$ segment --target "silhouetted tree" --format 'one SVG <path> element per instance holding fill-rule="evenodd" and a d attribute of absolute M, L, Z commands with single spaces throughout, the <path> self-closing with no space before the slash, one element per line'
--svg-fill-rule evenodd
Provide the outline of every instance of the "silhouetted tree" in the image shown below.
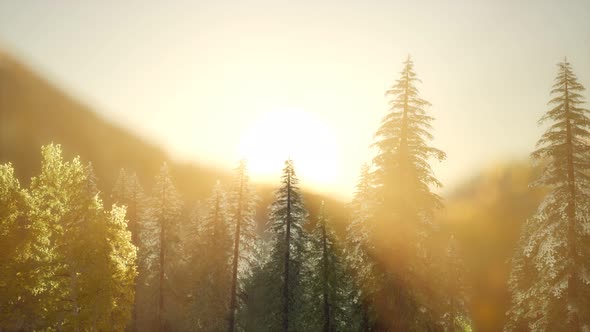
<path fill-rule="evenodd" d="M 590 122 L 587 109 L 583 109 L 584 98 L 581 93 L 585 89 L 578 81 L 569 62 L 565 60 L 558 64 L 559 71 L 551 92 L 554 96 L 548 103 L 554 106 L 540 119 L 539 123 L 550 122 L 550 126 L 537 143 L 537 150 L 532 153 L 532 159 L 547 161 L 543 174 L 533 185 L 550 187 L 551 191 L 539 207 L 536 215 L 529 219 L 523 228 L 519 246 L 512 261 L 513 267 L 509 283 L 512 294 L 512 307 L 508 313 L 509 319 L 506 329 L 510 331 L 525 327 L 534 331 L 578 331 L 590 328 L 590 277 L 588 273 L 590 254 L 590 229 L 587 224 L 590 217 L 590 183 L 587 172 L 590 168 L 589 156 Z"/>
<path fill-rule="evenodd" d="M 267 265 L 268 271 L 269 286 L 273 288 L 270 292 L 274 294 L 276 299 L 280 299 L 280 303 L 269 303 L 269 313 L 271 317 L 268 329 L 285 331 L 302 330 L 305 322 L 302 316 L 305 311 L 303 279 L 303 271 L 305 259 L 307 238 L 303 227 L 307 220 L 308 214 L 303 202 L 292 160 L 286 160 L 281 179 L 281 187 L 275 192 L 275 201 L 270 205 L 269 226 L 272 237 L 270 259 Z"/>

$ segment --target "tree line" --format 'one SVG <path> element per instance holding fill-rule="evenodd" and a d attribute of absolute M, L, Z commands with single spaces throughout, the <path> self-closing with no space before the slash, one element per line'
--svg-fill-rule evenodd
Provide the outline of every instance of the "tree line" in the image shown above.
<path fill-rule="evenodd" d="M 28 189 L 21 187 L 10 164 L 0 166 L 0 330 L 88 331 L 109 330 L 159 331 L 471 331 L 468 296 L 459 244 L 449 233 L 443 246 L 433 244 L 433 238 L 441 234 L 434 218 L 444 202 L 433 190 L 441 185 L 432 172 L 430 160 L 444 161 L 446 153 L 430 145 L 433 118 L 426 109 L 431 105 L 419 95 L 413 61 L 408 56 L 398 79 L 386 92 L 390 106 L 374 136 L 375 157 L 362 168 L 345 223 L 345 231 L 340 231 L 330 215 L 330 207 L 323 204 L 314 219 L 309 216 L 292 159 L 286 161 L 263 228 L 257 222 L 256 209 L 259 201 L 243 160 L 235 170 L 234 183 L 214 185 L 207 201 L 190 204 L 182 198 L 165 163 L 155 177 L 152 191 L 146 194 L 135 173 L 123 169 L 108 197 L 114 204 L 106 211 L 91 165 L 82 163 L 78 157 L 65 162 L 59 145 L 43 146 L 40 175 L 32 178 Z M 527 221 L 513 259 L 509 285 L 513 299 L 506 331 L 581 331 L 590 327 L 590 275 L 588 271 L 590 223 L 589 181 L 590 125 L 581 86 L 568 61 L 560 63 L 550 102 L 553 106 L 540 121 L 551 123 L 532 155 L 546 166 L 542 177 L 533 183 L 550 189 L 537 214 Z"/>

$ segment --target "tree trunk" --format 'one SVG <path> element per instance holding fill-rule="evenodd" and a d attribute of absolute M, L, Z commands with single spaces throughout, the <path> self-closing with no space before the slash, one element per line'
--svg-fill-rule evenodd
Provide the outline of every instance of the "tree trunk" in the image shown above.
<path fill-rule="evenodd" d="M 138 231 L 137 210 L 137 191 L 134 187 L 134 195 L 132 199 L 133 205 L 129 204 L 130 208 L 129 222 L 130 222 L 129 228 L 131 232 L 133 245 L 139 248 L 139 235 Z M 137 300 L 138 286 L 139 270 L 138 274 L 135 278 L 134 287 L 134 305 L 132 311 L 132 322 L 131 331 L 137 332 L 137 308 L 138 304 Z M 138 262 L 135 266 L 139 266 L 139 257 L 136 258 Z"/>
<path fill-rule="evenodd" d="M 362 302 L 362 322 L 361 331 L 366 332 L 370 331 L 369 314 L 369 306 L 367 302 L 367 300 L 363 299 Z"/>
<path fill-rule="evenodd" d="M 449 332 L 455 332 L 455 315 L 454 302 L 452 296 L 454 296 L 454 294 L 451 294 L 450 305 L 450 311 L 449 316 L 450 314 L 449 321 L 450 325 L 449 326 Z"/>
<path fill-rule="evenodd" d="M 287 204 L 286 227 L 286 234 L 285 239 L 286 243 L 285 248 L 284 276 L 283 295 L 283 321 L 282 323 L 283 327 L 283 331 L 286 332 L 289 330 L 289 282 L 290 248 L 291 205 L 291 174 L 289 172 L 287 182 Z"/>
<path fill-rule="evenodd" d="M 329 302 L 328 286 L 328 266 L 327 261 L 328 257 L 327 252 L 327 244 L 326 231 L 325 220 L 322 215 L 322 234 L 323 256 L 323 300 L 324 308 L 323 306 L 324 316 L 324 332 L 329 332 L 331 329 L 331 322 Z"/>
<path fill-rule="evenodd" d="M 575 311 L 569 319 L 572 325 L 572 331 L 580 331 L 578 314 L 577 287 L 576 272 L 577 260 L 576 237 L 576 196 L 575 173 L 573 158 L 573 143 L 570 117 L 570 113 L 567 67 L 566 66 L 565 77 L 565 99 L 566 127 L 567 166 L 568 186 L 568 190 L 570 194 L 566 208 L 568 220 L 568 224 L 567 237 L 569 262 L 568 293 L 568 299 L 569 305 L 573 306 Z"/>
<path fill-rule="evenodd" d="M 240 231 L 242 218 L 243 181 L 243 172 L 240 175 L 240 187 L 238 197 L 238 208 L 237 213 L 235 233 L 234 242 L 233 259 L 232 266 L 232 277 L 231 292 L 230 307 L 229 330 L 231 332 L 233 332 L 235 328 L 235 318 L 237 290 L 238 258 L 239 260 Z"/>
<path fill-rule="evenodd" d="M 165 220 L 164 216 L 161 216 L 160 221 L 160 238 L 159 236 L 160 246 L 159 265 L 160 269 L 159 274 L 159 302 L 157 316 L 159 324 L 159 332 L 166 332 L 166 327 L 164 315 L 165 311 L 164 294 L 165 273 L 164 269 L 165 265 L 165 243 L 164 245 L 165 237 Z M 162 188 L 162 208 L 165 208 L 165 201 L 166 197 L 164 188 Z"/>

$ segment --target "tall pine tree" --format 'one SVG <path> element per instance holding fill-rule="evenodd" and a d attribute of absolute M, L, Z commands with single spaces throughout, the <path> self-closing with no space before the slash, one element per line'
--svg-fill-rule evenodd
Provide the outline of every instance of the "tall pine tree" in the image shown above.
<path fill-rule="evenodd" d="M 281 180 L 281 185 L 275 194 L 275 201 L 270 205 L 269 222 L 269 229 L 272 239 L 270 259 L 267 265 L 270 292 L 277 301 L 268 304 L 270 309 L 268 315 L 270 315 L 269 324 L 266 328 L 270 330 L 297 331 L 305 329 L 304 309 L 305 305 L 304 301 L 303 272 L 306 255 L 307 238 L 304 228 L 308 215 L 298 185 L 298 179 L 295 173 L 293 161 L 289 159 L 285 163 Z"/>
<path fill-rule="evenodd" d="M 506 330 L 516 330 L 524 327 L 534 331 L 578 331 L 590 328 L 590 276 L 588 272 L 590 255 L 590 228 L 588 224 L 590 217 L 590 182 L 587 172 L 590 168 L 589 156 L 590 148 L 590 126 L 589 111 L 583 108 L 584 98 L 582 94 L 584 88 L 578 81 L 569 62 L 565 60 L 558 64 L 558 73 L 551 91 L 554 97 L 548 103 L 554 106 L 540 119 L 539 123 L 550 122 L 550 126 L 537 143 L 537 150 L 533 152 L 532 159 L 547 161 L 542 177 L 533 184 L 550 188 L 550 192 L 539 207 L 536 214 L 525 223 L 513 261 L 512 271 L 509 282 L 512 295 L 512 305 Z"/>
<path fill-rule="evenodd" d="M 126 216 L 128 220 L 128 225 L 129 229 L 132 234 L 132 240 L 134 245 L 139 246 L 139 240 L 141 217 L 144 211 L 146 203 L 144 191 L 135 172 L 128 174 L 125 169 L 121 169 L 113 190 L 113 201 L 118 204 L 126 206 Z"/>
<path fill-rule="evenodd" d="M 146 200 L 143 189 L 135 172 L 130 174 L 123 169 L 121 169 L 112 192 L 113 201 L 117 204 L 126 206 L 126 217 L 128 221 L 128 228 L 131 233 L 133 245 L 137 246 L 137 266 L 138 274 L 135 285 L 135 301 L 130 329 L 133 331 L 138 331 L 138 315 L 140 311 L 146 311 L 139 308 L 149 301 L 146 301 L 142 298 L 145 293 L 144 284 L 145 286 L 145 276 L 147 273 L 145 264 L 144 253 L 140 240 L 141 226 L 141 217 L 145 214 Z"/>
<path fill-rule="evenodd" d="M 331 225 L 325 210 L 324 202 L 322 201 L 317 221 L 310 238 L 311 247 L 308 289 L 308 300 L 313 304 L 309 318 L 312 330 L 333 331 L 340 331 L 354 328 L 353 324 L 352 305 L 351 306 L 352 281 L 346 271 L 344 249 Z"/>
<path fill-rule="evenodd" d="M 175 256 L 178 251 L 178 227 L 182 210 L 182 203 L 180 195 L 174 186 L 168 165 L 164 163 L 156 177 L 145 219 L 145 231 L 143 240 L 146 251 L 146 263 L 153 275 L 146 277 L 151 285 L 155 286 L 153 292 L 155 299 L 153 314 L 156 321 L 154 323 L 160 332 L 167 331 L 171 313 L 167 312 L 166 305 L 174 296 L 174 286 L 171 281 L 174 271 Z"/>
<path fill-rule="evenodd" d="M 375 205 L 376 227 L 373 239 L 377 249 L 376 255 L 381 259 L 379 269 L 386 273 L 380 285 L 380 294 L 376 299 L 380 328 L 396 330 L 424 329 L 432 325 L 433 318 L 429 303 L 432 291 L 427 282 L 427 273 L 429 256 L 426 246 L 433 230 L 433 212 L 441 206 L 441 198 L 431 191 L 432 187 L 438 187 L 442 184 L 435 178 L 428 162 L 431 157 L 442 161 L 446 156 L 442 151 L 432 147 L 427 143 L 433 138 L 430 132 L 433 119 L 424 109 L 431 104 L 420 97 L 415 83 L 420 82 L 415 73 L 412 60 L 408 57 L 404 64 L 401 76 L 385 94 L 390 98 L 390 108 L 375 136 L 376 142 L 372 145 L 377 148 L 377 154 L 373 161 L 375 168 L 372 175 L 375 188 Z"/>
<path fill-rule="evenodd" d="M 228 223 L 228 213 L 226 195 L 219 182 L 214 187 L 208 202 L 207 213 L 204 218 L 198 239 L 198 249 L 200 254 L 196 254 L 194 264 L 198 264 L 195 283 L 194 309 L 194 326 L 197 331 L 224 331 L 228 329 L 228 320 L 231 277 L 231 263 L 232 241 Z"/>
<path fill-rule="evenodd" d="M 257 242 L 256 225 L 255 216 L 257 199 L 250 185 L 247 169 L 246 161 L 242 160 L 236 170 L 236 179 L 229 197 L 229 201 L 233 232 L 233 244 L 230 299 L 230 306 L 229 331 L 234 331 L 236 327 L 236 313 L 240 305 L 239 301 L 240 297 L 239 295 L 244 293 L 244 283 L 251 275 L 254 262 L 255 247 Z"/>
<path fill-rule="evenodd" d="M 374 316 L 372 312 L 372 299 L 374 298 L 376 290 L 375 284 L 376 278 L 373 260 L 373 256 L 375 251 L 373 239 L 373 218 L 374 212 L 373 190 L 369 165 L 363 164 L 359 180 L 357 184 L 353 199 L 350 205 L 350 222 L 347 228 L 347 254 L 346 256 L 348 268 L 352 276 L 356 290 L 352 302 L 355 308 L 354 312 L 360 319 L 360 325 L 358 329 L 364 331 L 370 330 Z"/>

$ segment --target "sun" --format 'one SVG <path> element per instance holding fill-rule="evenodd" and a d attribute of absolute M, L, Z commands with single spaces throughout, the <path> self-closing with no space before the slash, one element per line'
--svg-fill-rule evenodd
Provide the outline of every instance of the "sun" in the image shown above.
<path fill-rule="evenodd" d="M 334 136 L 329 126 L 315 115 L 297 108 L 284 108 L 265 113 L 259 118 L 246 130 L 241 139 L 239 149 L 240 156 L 246 159 L 252 177 L 261 180 L 271 180 L 278 179 L 283 167 L 284 161 L 290 158 L 294 161 L 295 170 L 303 185 L 310 185 L 320 189 L 330 189 L 338 175 L 338 147 Z"/>

